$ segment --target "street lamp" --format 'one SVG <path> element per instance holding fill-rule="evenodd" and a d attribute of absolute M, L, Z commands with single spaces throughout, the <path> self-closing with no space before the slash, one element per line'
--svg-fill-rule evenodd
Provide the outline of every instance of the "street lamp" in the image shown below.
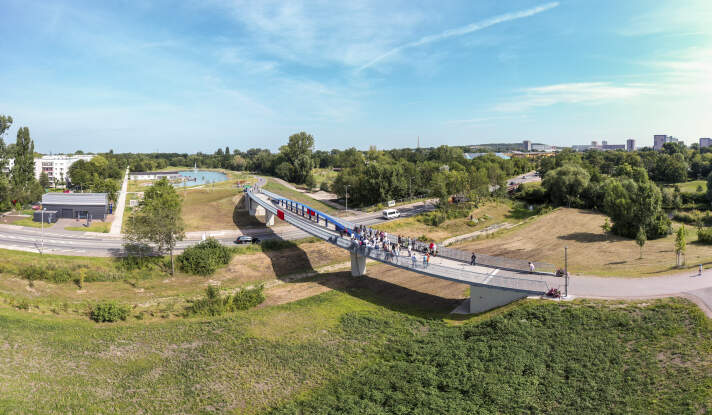
<path fill-rule="evenodd" d="M 345 192 L 346 202 L 346 212 L 348 212 L 348 188 L 352 185 L 345 185 L 346 193 Z"/>
<path fill-rule="evenodd" d="M 41 256 L 43 254 L 44 242 L 44 212 L 47 210 L 43 207 L 41 211 L 41 245 L 40 252 Z"/>

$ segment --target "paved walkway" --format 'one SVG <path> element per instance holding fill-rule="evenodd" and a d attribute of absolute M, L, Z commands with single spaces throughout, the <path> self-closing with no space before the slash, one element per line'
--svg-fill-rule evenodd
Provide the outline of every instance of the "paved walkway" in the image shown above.
<path fill-rule="evenodd" d="M 109 234 L 116 235 L 121 234 L 121 231 L 126 200 L 128 181 L 129 168 L 127 167 L 117 203 L 114 210 L 114 218 L 112 222 Z"/>

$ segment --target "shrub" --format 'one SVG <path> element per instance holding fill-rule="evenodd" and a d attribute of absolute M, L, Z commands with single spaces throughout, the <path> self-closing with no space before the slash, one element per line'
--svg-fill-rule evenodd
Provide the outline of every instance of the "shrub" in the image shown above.
<path fill-rule="evenodd" d="M 31 281 L 38 280 L 46 280 L 48 276 L 48 272 L 46 268 L 42 266 L 34 265 L 30 265 L 25 267 L 20 270 L 20 276 L 26 279 Z"/>
<path fill-rule="evenodd" d="M 712 244 L 712 228 L 700 228 L 702 229 L 698 229 L 697 233 L 698 237 L 698 242 L 706 244 Z"/>
<path fill-rule="evenodd" d="M 265 299 L 263 292 L 263 286 L 250 289 L 243 289 L 231 296 L 221 297 L 219 288 L 215 286 L 208 286 L 205 297 L 197 300 L 192 301 L 192 304 L 186 308 L 186 315 L 218 316 L 225 313 L 248 309 L 256 306 L 262 303 Z"/>
<path fill-rule="evenodd" d="M 126 320 L 130 312 L 129 306 L 121 305 L 115 302 L 104 302 L 95 305 L 90 312 L 90 318 L 96 322 L 115 322 L 121 320 Z"/>
<path fill-rule="evenodd" d="M 331 191 L 330 190 L 330 187 L 328 182 L 326 181 L 322 181 L 319 186 L 320 190 L 327 192 Z"/>
<path fill-rule="evenodd" d="M 203 275 L 209 275 L 215 272 L 219 266 L 228 264 L 235 251 L 222 245 L 215 238 L 209 238 L 196 245 L 188 248 L 181 254 L 177 258 L 180 268 L 184 271 L 192 274 Z"/>

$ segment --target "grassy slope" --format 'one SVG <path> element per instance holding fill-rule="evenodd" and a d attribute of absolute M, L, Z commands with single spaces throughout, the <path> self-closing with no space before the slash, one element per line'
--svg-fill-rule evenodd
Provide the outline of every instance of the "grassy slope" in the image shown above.
<path fill-rule="evenodd" d="M 600 227 L 604 223 L 605 215 L 584 210 L 560 208 L 549 214 L 538 218 L 526 226 L 516 228 L 493 237 L 480 240 L 463 242 L 454 246 L 466 250 L 474 250 L 487 254 L 546 262 L 562 267 L 564 247 L 568 246 L 569 271 L 578 274 L 638 277 L 680 272 L 675 266 L 676 258 L 674 251 L 674 234 L 660 239 L 646 241 L 643 260 L 639 258 L 639 249 L 633 240 L 616 236 L 611 234 L 605 235 Z M 692 227 L 687 226 L 687 264 L 693 267 L 700 263 L 709 265 L 712 261 L 712 247 L 696 243 L 696 233 Z"/>
<path fill-rule="evenodd" d="M 305 204 L 317 210 L 332 215 L 334 215 L 339 212 L 335 209 L 305 194 L 288 188 L 281 184 L 268 179 L 267 184 L 263 187 L 267 190 L 278 194 L 282 196 Z"/>
<path fill-rule="evenodd" d="M 697 308 L 683 301 L 670 301 L 641 306 L 616 307 L 608 304 L 573 305 L 529 303 L 479 324 L 451 327 L 420 321 L 402 327 L 380 316 L 352 316 L 341 322 L 345 330 L 365 339 L 377 332 L 389 333 L 396 339 L 386 347 L 379 360 L 332 384 L 280 409 L 276 413 L 320 413 L 324 414 L 365 413 L 674 413 L 706 413 L 712 409 L 712 332 L 710 323 Z"/>
<path fill-rule="evenodd" d="M 0 304 L 10 305 L 27 304 L 34 314 L 58 314 L 63 316 L 85 318 L 83 314 L 91 304 L 99 301 L 114 300 L 130 305 L 133 309 L 132 315 L 140 315 L 146 319 L 172 318 L 180 316 L 187 300 L 201 295 L 209 283 L 219 283 L 223 289 L 232 289 L 270 281 L 348 261 L 348 253 L 329 244 L 308 239 L 300 242 L 298 246 L 263 252 L 260 246 L 239 246 L 239 251 L 228 265 L 209 277 L 185 274 L 178 270 L 172 279 L 159 265 L 149 270 L 124 271 L 117 267 L 117 260 L 110 258 L 49 255 L 7 250 L 0 250 L 0 257 L 4 259 L 0 265 Z M 98 275 L 95 282 L 86 281 L 81 291 L 74 282 L 56 283 L 35 280 L 31 287 L 27 281 L 19 277 L 22 269 L 31 265 L 38 266 L 48 269 L 68 269 L 74 279 L 83 268 L 88 281 L 91 276 Z"/>
<path fill-rule="evenodd" d="M 0 412 L 69 413 L 150 413 L 259 412 L 273 405 L 290 405 L 282 411 L 291 414 L 294 408 L 288 401 L 301 395 L 306 413 L 363 413 L 376 410 L 380 413 L 440 413 L 477 408 L 500 413 L 541 412 L 568 413 L 704 413 L 704 404 L 710 402 L 710 349 L 712 345 L 709 322 L 692 304 L 684 301 L 654 301 L 651 305 L 627 306 L 595 302 L 590 305 L 541 302 L 521 305 L 492 319 L 479 317 L 480 323 L 449 327 L 439 321 L 416 318 L 342 292 L 332 291 L 294 303 L 240 312 L 225 318 L 185 320 L 158 323 L 124 322 L 112 326 L 32 316 L 20 311 L 0 309 L 0 375 Z"/>
<path fill-rule="evenodd" d="M 472 215 L 481 220 L 486 214 L 490 218 L 480 221 L 474 226 L 468 226 L 469 218 L 450 219 L 436 227 L 426 225 L 422 223 L 415 217 L 404 218 L 376 225 L 375 228 L 388 232 L 416 238 L 424 235 L 436 241 L 441 241 L 448 238 L 477 231 L 498 223 L 517 223 L 529 216 L 529 212 L 510 201 L 500 201 L 496 202 L 490 202 L 472 211 Z"/>

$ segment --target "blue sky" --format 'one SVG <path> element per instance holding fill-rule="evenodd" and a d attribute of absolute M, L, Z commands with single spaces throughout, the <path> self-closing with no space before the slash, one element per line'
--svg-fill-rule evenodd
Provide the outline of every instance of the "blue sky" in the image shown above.
<path fill-rule="evenodd" d="M 371 1 L 328 2 L 207 0 L 165 1 L 52 1 L 0 0 L 0 38 L 3 44 L 0 65 L 0 113 L 14 116 L 17 125 L 28 125 L 39 152 L 96 151 L 214 151 L 217 147 L 277 149 L 291 133 L 305 130 L 315 135 L 317 148 L 414 147 L 419 135 L 422 146 L 460 145 L 529 139 L 561 146 L 605 139 L 616 144 L 635 137 L 640 145 L 652 144 L 652 134 L 671 134 L 692 142 L 712 134 L 712 1 L 660 1 L 638 0 L 614 1 Z M 15 128 L 5 140 L 14 142 Z"/>

